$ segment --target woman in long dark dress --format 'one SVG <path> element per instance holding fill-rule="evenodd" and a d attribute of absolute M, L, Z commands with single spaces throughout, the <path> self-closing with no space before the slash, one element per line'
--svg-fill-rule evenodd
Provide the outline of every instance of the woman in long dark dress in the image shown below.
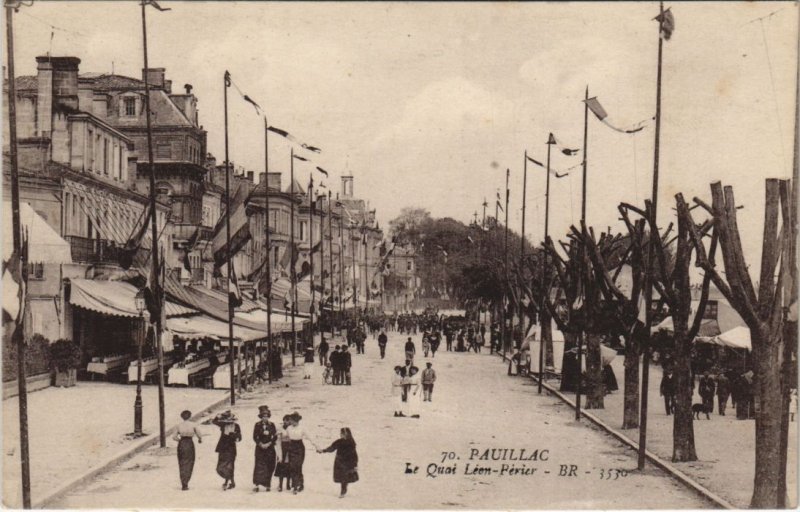
<path fill-rule="evenodd" d="M 281 449 L 281 465 L 283 469 L 279 475 L 276 470 L 276 475 L 279 479 L 279 484 L 278 491 L 281 492 L 284 486 L 284 477 L 286 480 L 286 489 L 289 490 L 292 488 L 292 483 L 291 476 L 288 471 L 288 454 L 289 450 L 288 445 L 290 440 L 286 430 L 291 423 L 289 414 L 283 417 L 282 429 L 278 435 L 279 437 Z"/>
<path fill-rule="evenodd" d="M 224 479 L 223 490 L 232 489 L 235 487 L 234 471 L 237 452 L 236 443 L 242 439 L 240 426 L 236 423 L 236 417 L 229 410 L 215 417 L 212 422 L 220 428 L 221 434 L 215 450 L 218 454 L 217 473 Z"/>
<path fill-rule="evenodd" d="M 174 440 L 178 441 L 177 454 L 179 466 L 179 475 L 182 486 L 182 490 L 188 490 L 188 484 L 192 476 L 195 460 L 195 449 L 193 441 L 195 435 L 198 439 L 198 443 L 202 443 L 202 434 L 200 433 L 196 424 L 190 421 L 191 415 L 191 411 L 185 410 L 180 414 L 183 421 L 179 424 L 173 437 Z"/>
<path fill-rule="evenodd" d="M 268 493 L 271 487 L 271 481 L 276 465 L 276 454 L 275 445 L 277 441 L 277 431 L 275 425 L 269 419 L 271 416 L 268 406 L 259 406 L 259 416 L 260 420 L 254 425 L 253 439 L 255 443 L 255 460 L 253 476 L 254 491 L 258 493 L 260 485 L 264 487 Z"/>
<path fill-rule="evenodd" d="M 331 452 L 336 452 L 333 468 L 333 478 L 335 483 L 339 483 L 341 487 L 340 498 L 343 498 L 346 494 L 349 483 L 357 482 L 359 478 L 357 470 L 358 462 L 358 455 L 356 449 L 356 444 L 349 428 L 345 427 L 340 430 L 340 438 L 333 442 L 329 447 L 322 450 L 318 450 L 318 453 Z"/>

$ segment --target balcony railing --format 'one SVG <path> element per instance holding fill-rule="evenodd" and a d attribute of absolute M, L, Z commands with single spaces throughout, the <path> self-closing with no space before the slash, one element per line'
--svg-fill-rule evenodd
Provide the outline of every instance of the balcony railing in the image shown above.
<path fill-rule="evenodd" d="M 88 263 L 118 263 L 120 254 L 120 246 L 116 242 L 103 239 L 96 239 L 77 236 L 66 236 L 65 238 L 71 247 L 71 254 L 73 262 Z"/>

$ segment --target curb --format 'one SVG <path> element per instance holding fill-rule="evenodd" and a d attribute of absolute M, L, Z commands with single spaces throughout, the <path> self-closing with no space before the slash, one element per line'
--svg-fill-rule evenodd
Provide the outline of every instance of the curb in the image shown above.
<path fill-rule="evenodd" d="M 738 508 L 700 484 L 671 464 L 663 460 L 649 450 L 645 450 L 645 456 L 648 461 L 667 473 L 688 488 L 720 508 L 732 510 Z M 638 452 L 639 444 L 610 426 L 593 414 L 581 408 L 581 415 L 589 420 L 601 429 L 619 441 Z M 544 380 L 541 385 L 552 395 L 556 396 L 575 410 L 575 402 L 548 383 Z M 538 383 L 538 378 L 530 373 L 527 377 Z M 508 360 L 505 355 L 500 355 L 504 363 Z"/>
<path fill-rule="evenodd" d="M 42 498 L 32 502 L 32 508 L 39 509 L 51 508 L 51 504 L 76 488 L 86 483 L 101 474 L 126 461 L 159 442 L 159 434 L 155 433 L 147 436 L 137 443 L 112 456 L 75 478 L 63 484 L 54 491 Z M 219 400 L 207 406 L 190 418 L 193 422 L 207 413 L 229 402 L 230 398 L 228 393 L 225 398 Z M 166 430 L 165 437 L 170 438 L 177 428 L 177 424 Z"/>

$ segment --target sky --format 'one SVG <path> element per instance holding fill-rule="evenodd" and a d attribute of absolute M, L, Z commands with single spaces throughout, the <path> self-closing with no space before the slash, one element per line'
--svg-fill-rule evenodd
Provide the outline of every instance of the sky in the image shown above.
<path fill-rule="evenodd" d="M 369 201 L 383 227 L 406 206 L 426 207 L 434 217 L 448 216 L 468 223 L 486 198 L 492 216 L 497 189 L 504 190 L 506 169 L 510 169 L 509 226 L 520 230 L 524 152 L 543 163 L 550 131 L 567 147 L 583 147 L 585 89 L 600 100 L 614 125 L 627 128 L 655 114 L 659 4 L 642 2 L 584 3 L 452 3 L 162 2 L 168 11 L 147 10 L 150 67 L 164 67 L 175 91 L 190 83 L 199 99 L 200 122 L 208 132 L 208 148 L 221 162 L 224 158 L 223 75 L 228 70 L 238 88 L 262 106 L 272 124 L 323 150 L 312 162 L 295 164 L 296 177 L 304 184 L 317 164 L 332 172 L 330 178 L 314 175 L 336 193 L 340 190 L 339 175 L 355 175 L 355 194 Z M 764 211 L 764 178 L 791 176 L 798 38 L 798 6 L 790 2 L 672 3 L 676 27 L 670 40 L 664 41 L 659 210 L 663 225 L 674 219 L 674 193 L 710 200 L 709 184 L 717 179 L 734 186 L 747 257 L 758 267 Z M 16 75 L 34 74 L 36 55 L 69 55 L 81 58 L 81 72 L 107 72 L 140 77 L 143 63 L 140 7 L 134 2 L 36 2 L 15 15 Z M 587 223 L 601 229 L 621 229 L 616 206 L 622 201 L 640 204 L 651 195 L 654 133 L 652 122 L 635 135 L 617 133 L 588 114 Z M 233 87 L 229 91 L 229 159 L 257 173 L 264 169 L 263 121 Z M 581 216 L 581 169 L 577 166 L 565 179 L 551 179 L 550 236 L 561 237 Z M 545 170 L 529 163 L 527 171 L 526 236 L 536 244 L 544 233 Z M 273 135 L 269 150 L 270 171 L 282 171 L 288 184 L 289 145 Z M 580 163 L 581 157 L 552 153 L 552 168 L 562 170 Z"/>

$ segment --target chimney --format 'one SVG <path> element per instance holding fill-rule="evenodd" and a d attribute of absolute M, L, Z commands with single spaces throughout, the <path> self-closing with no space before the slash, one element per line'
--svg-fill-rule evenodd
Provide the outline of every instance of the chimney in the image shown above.
<path fill-rule="evenodd" d="M 143 70 L 143 80 L 147 80 L 150 87 L 157 88 L 164 88 L 165 84 L 165 68 L 148 68 Z"/>
<path fill-rule="evenodd" d="M 39 77 L 46 81 L 48 74 L 52 79 L 49 86 L 45 83 L 39 85 L 39 96 L 52 96 L 53 106 L 58 105 L 77 110 L 79 106 L 78 95 L 78 69 L 81 59 L 74 57 L 50 57 L 37 57 L 37 67 L 40 71 Z M 50 68 L 48 73 L 48 63 Z"/>
<path fill-rule="evenodd" d="M 38 86 L 36 110 L 37 135 L 44 137 L 48 137 L 52 129 L 53 82 L 53 68 L 49 58 L 45 57 L 37 57 L 37 82 Z"/>
<path fill-rule="evenodd" d="M 254 172 L 252 171 L 248 171 L 247 174 L 247 178 L 250 183 L 254 183 Z"/>
<path fill-rule="evenodd" d="M 268 187 L 271 189 L 275 189 L 279 191 L 281 190 L 281 172 L 269 172 L 267 176 L 268 182 Z"/>
<path fill-rule="evenodd" d="M 167 94 L 171 94 L 172 90 L 172 81 L 170 80 L 164 80 L 164 87 L 165 91 Z"/>
<path fill-rule="evenodd" d="M 187 83 L 188 84 L 184 84 L 185 92 L 187 95 L 191 94 L 193 87 L 192 85 Z"/>
<path fill-rule="evenodd" d="M 259 174 L 259 184 L 264 183 L 266 178 L 266 174 L 267 173 L 261 172 Z"/>
<path fill-rule="evenodd" d="M 342 184 L 342 197 L 353 197 L 353 183 L 354 179 L 353 176 L 341 176 Z"/>

